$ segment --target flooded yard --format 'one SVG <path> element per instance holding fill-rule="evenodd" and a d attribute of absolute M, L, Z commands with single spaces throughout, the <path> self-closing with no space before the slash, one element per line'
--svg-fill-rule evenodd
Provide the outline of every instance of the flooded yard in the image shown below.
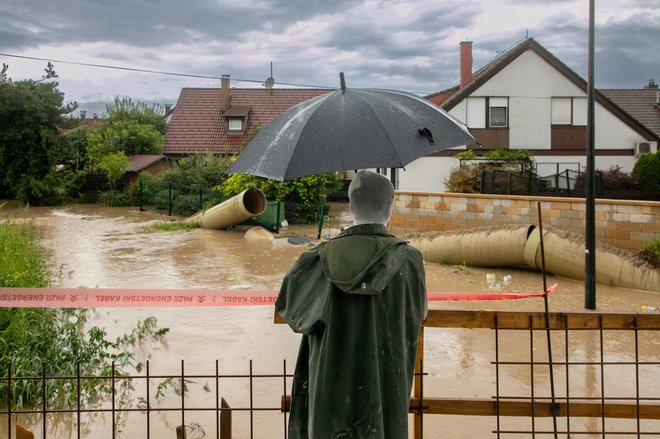
<path fill-rule="evenodd" d="M 244 240 L 243 229 L 227 231 L 197 229 L 187 232 L 160 232 L 147 230 L 146 226 L 169 218 L 154 212 L 140 212 L 133 208 L 110 208 L 94 205 L 77 205 L 23 209 L 10 204 L 0 209 L 0 218 L 34 218 L 49 262 L 58 275 L 53 286 L 64 287 L 152 289 L 246 289 L 277 290 L 284 273 L 306 246 L 297 246 L 284 242 Z M 179 373 L 184 359 L 186 373 L 214 373 L 217 359 L 222 373 L 247 374 L 252 359 L 253 373 L 274 374 L 282 372 L 284 359 L 290 374 L 295 363 L 299 340 L 285 325 L 274 325 L 272 306 L 248 306 L 244 307 L 170 308 L 96 308 L 92 324 L 104 327 L 112 337 L 128 332 L 141 319 L 154 315 L 160 326 L 170 328 L 165 346 L 148 352 L 152 374 Z M 492 334 L 482 330 L 427 330 L 425 349 L 425 395 L 489 398 L 495 394 L 494 374 L 490 362 L 494 359 Z M 511 281 L 503 285 L 501 292 L 540 293 L 543 287 L 540 273 L 524 269 L 492 269 L 425 263 L 428 291 L 487 291 L 486 273 L 495 273 L 498 279 L 509 274 Z M 637 312 L 642 305 L 660 307 L 660 294 L 597 285 L 597 311 Z M 476 424 L 487 438 L 495 427 L 490 419 L 455 419 L 439 416 L 425 416 L 425 438 L 471 438 Z M 550 311 L 584 311 L 584 286 L 582 282 L 549 276 L 547 284 L 558 283 L 558 290 L 549 297 Z M 429 307 L 441 309 L 544 310 L 541 298 L 510 301 L 464 302 L 434 302 Z M 258 382 L 255 404 L 277 408 L 283 389 L 281 378 L 276 381 L 263 379 Z M 281 437 L 282 417 L 274 412 L 255 416 L 254 438 Z M 232 406 L 246 406 L 246 382 L 226 384 L 221 393 Z M 345 205 L 333 205 L 332 218 L 323 228 L 322 235 L 332 235 L 349 222 Z M 177 416 L 164 416 L 152 437 L 174 437 Z M 235 438 L 249 437 L 249 415 L 237 412 L 234 421 Z M 140 422 L 129 416 L 122 437 L 142 437 Z M 291 227 L 282 230 L 282 234 L 316 236 L 316 225 Z M 91 426 L 91 437 L 107 437 L 110 426 L 101 422 Z M 660 361 L 660 340 L 655 339 L 648 348 L 648 355 Z M 608 349 L 626 351 L 627 340 L 623 338 L 609 341 Z M 513 339 L 507 347 L 512 355 L 530 350 Z M 203 424 L 210 414 L 187 414 L 187 420 Z M 191 390 L 190 399 L 214 398 L 213 393 Z M 653 386 L 658 386 L 658 370 L 642 373 Z M 581 383 L 586 388 L 598 385 L 594 382 Z"/>

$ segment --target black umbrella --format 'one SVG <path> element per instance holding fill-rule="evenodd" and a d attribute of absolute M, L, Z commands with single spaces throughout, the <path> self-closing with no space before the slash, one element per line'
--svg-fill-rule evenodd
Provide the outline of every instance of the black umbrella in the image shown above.
<path fill-rule="evenodd" d="M 280 181 L 326 172 L 356 169 L 379 168 L 401 168 L 416 159 L 437 151 L 457 146 L 477 143 L 461 122 L 425 99 L 409 93 L 395 90 L 363 89 L 347 89 L 340 73 L 342 87 L 338 90 L 300 103 L 279 116 L 261 130 L 240 154 L 227 173 L 255 175 Z"/>

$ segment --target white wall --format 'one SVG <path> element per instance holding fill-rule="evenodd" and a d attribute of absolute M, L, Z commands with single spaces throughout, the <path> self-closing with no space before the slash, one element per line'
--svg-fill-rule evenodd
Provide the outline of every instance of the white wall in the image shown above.
<path fill-rule="evenodd" d="M 398 169 L 398 189 L 409 191 L 430 192 L 445 192 L 444 180 L 449 176 L 451 169 L 459 166 L 459 160 L 453 157 L 425 157 L 414 161 L 407 165 L 404 170 Z"/>
<path fill-rule="evenodd" d="M 550 149 L 551 97 L 586 97 L 586 93 L 533 51 L 527 50 L 469 96 L 474 97 L 499 96 L 510 97 L 509 104 L 510 148 L 519 149 Z M 644 141 L 644 138 L 604 107 L 596 101 L 595 108 L 595 149 L 620 149 L 633 148 L 636 142 Z M 465 121 L 465 107 L 459 104 L 452 110 L 452 114 Z"/>
<path fill-rule="evenodd" d="M 533 98 L 511 98 L 509 101 L 509 124 L 510 128 L 509 135 L 509 148 L 514 149 L 550 149 L 551 143 L 551 126 L 550 122 L 551 114 L 550 98 Z"/>

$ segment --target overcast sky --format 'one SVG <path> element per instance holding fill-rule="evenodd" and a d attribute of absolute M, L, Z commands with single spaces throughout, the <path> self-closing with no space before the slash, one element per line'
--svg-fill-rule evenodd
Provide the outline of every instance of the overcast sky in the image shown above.
<path fill-rule="evenodd" d="M 339 87 L 338 72 L 345 72 L 348 87 L 374 87 L 399 89 L 425 95 L 449 88 L 458 82 L 458 44 L 463 40 L 473 41 L 475 70 L 529 34 L 585 79 L 587 74 L 588 0 L 439 0 L 435 1 L 341 0 L 186 0 L 1 0 L 0 5 L 0 53 L 82 63 L 88 63 L 216 77 L 229 73 L 235 87 L 261 87 L 272 71 L 276 83 Z M 660 0 L 596 0 L 596 86 L 600 88 L 640 88 L 653 79 L 660 83 Z M 141 73 L 66 64 L 54 62 L 61 89 L 67 101 L 77 101 L 81 109 L 101 113 L 114 96 L 127 96 L 138 101 L 174 104 L 182 87 L 219 87 L 219 80 Z M 42 77 L 46 61 L 27 60 L 0 55 L 0 61 L 9 65 L 8 75 L 15 80 Z"/>

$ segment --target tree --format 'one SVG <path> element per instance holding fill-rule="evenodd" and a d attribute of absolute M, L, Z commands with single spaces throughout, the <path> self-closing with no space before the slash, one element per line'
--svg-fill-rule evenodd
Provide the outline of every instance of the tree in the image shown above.
<path fill-rule="evenodd" d="M 152 125 L 159 133 L 164 135 L 166 130 L 166 124 L 164 116 L 165 111 L 163 106 L 156 104 L 150 106 L 142 102 L 138 102 L 134 103 L 130 98 L 123 98 L 115 97 L 114 103 L 106 106 L 106 119 L 110 123 L 134 121 L 142 125 Z"/>
<path fill-rule="evenodd" d="M 110 184 L 111 189 L 122 177 L 130 167 L 129 159 L 123 151 L 109 153 L 102 157 L 98 164 L 99 169 L 106 173 Z"/>
<path fill-rule="evenodd" d="M 10 196 L 22 195 L 18 200 L 25 203 L 24 195 L 34 195 L 30 182 L 43 181 L 47 174 L 53 170 L 60 157 L 59 143 L 57 131 L 63 122 L 63 116 L 75 110 L 76 104 L 63 104 L 64 95 L 58 89 L 58 82 L 46 81 L 56 76 L 52 65 L 49 65 L 43 78 L 37 81 L 31 80 L 13 81 L 6 76 L 6 65 L 4 65 L 0 77 L 0 184 Z"/>
<path fill-rule="evenodd" d="M 104 156 L 111 153 L 122 152 L 127 156 L 139 154 L 158 154 L 162 153 L 164 136 L 155 129 L 151 124 L 142 124 L 133 120 L 127 121 L 118 121 L 105 124 L 97 128 L 90 129 L 88 136 L 88 154 L 92 163 L 97 166 Z"/>
<path fill-rule="evenodd" d="M 72 170 L 77 171 L 83 171 L 89 161 L 88 154 L 88 137 L 90 129 L 87 125 L 82 125 L 82 126 L 66 131 L 60 138 L 60 146 L 63 160 L 71 165 Z"/>

